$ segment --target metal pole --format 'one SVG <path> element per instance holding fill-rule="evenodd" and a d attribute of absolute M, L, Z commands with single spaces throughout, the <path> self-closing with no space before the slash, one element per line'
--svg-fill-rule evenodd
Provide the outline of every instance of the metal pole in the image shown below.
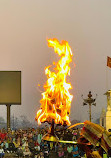
<path fill-rule="evenodd" d="M 93 100 L 92 96 L 91 91 L 89 91 L 88 98 L 84 99 L 82 94 L 81 98 L 82 97 L 84 101 L 83 103 L 83 107 L 85 105 L 89 105 L 89 120 L 91 123 L 91 107 L 92 105 L 96 106 L 95 100 L 97 99 L 95 97 Z M 97 97 L 97 94 L 96 95 Z"/>
<path fill-rule="evenodd" d="M 9 127 L 10 129 L 10 109 L 11 105 L 7 104 L 9 105 L 5 105 L 7 106 L 7 131 Z"/>
<path fill-rule="evenodd" d="M 14 124 L 14 113 L 13 116 L 13 131 L 15 129 Z"/>
<path fill-rule="evenodd" d="M 89 104 L 89 119 L 91 123 L 91 104 Z"/>
<path fill-rule="evenodd" d="M 52 120 L 51 127 L 51 133 L 54 137 L 54 120 Z"/>

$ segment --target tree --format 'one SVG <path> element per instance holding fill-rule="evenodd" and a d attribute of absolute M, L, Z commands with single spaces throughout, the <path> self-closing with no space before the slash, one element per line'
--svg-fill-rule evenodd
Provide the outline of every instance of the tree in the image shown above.
<path fill-rule="evenodd" d="M 0 130 L 2 128 L 6 128 L 6 123 L 3 117 L 0 117 Z"/>
<path fill-rule="evenodd" d="M 94 123 L 99 124 L 100 124 L 100 118 L 97 118 L 94 122 Z"/>
<path fill-rule="evenodd" d="M 28 128 L 31 128 L 31 123 L 27 118 L 27 116 L 23 115 L 20 116 L 21 122 L 21 128 L 26 128 L 24 129 Z"/>

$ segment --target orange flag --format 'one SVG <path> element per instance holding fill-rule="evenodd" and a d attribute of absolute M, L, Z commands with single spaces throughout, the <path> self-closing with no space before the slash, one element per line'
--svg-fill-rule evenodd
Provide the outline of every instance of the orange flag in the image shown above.
<path fill-rule="evenodd" d="M 111 58 L 107 56 L 107 66 L 111 68 Z"/>

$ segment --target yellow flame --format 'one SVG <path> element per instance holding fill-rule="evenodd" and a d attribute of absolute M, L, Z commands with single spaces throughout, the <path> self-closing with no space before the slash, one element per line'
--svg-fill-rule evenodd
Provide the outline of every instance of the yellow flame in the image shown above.
<path fill-rule="evenodd" d="M 49 39 L 48 42 L 48 46 L 54 48 L 55 53 L 62 57 L 61 58 L 58 62 L 53 72 L 50 70 L 49 69 L 51 66 L 46 67 L 45 69 L 45 73 L 47 76 L 47 81 L 45 85 L 44 86 L 45 92 L 42 93 L 42 98 L 40 102 L 41 104 L 41 108 L 37 113 L 36 120 L 37 118 L 38 124 L 41 124 L 41 122 L 45 122 L 46 121 L 51 122 L 53 118 L 56 124 L 65 124 L 70 125 L 69 117 L 70 111 L 71 102 L 73 97 L 74 96 L 69 93 L 69 89 L 73 88 L 72 87 L 71 84 L 66 82 L 66 76 L 69 75 L 70 75 L 70 69 L 69 64 L 72 60 L 72 52 L 70 47 L 67 41 L 62 41 L 61 45 L 57 39 Z M 52 63 L 55 65 L 55 62 Z"/>

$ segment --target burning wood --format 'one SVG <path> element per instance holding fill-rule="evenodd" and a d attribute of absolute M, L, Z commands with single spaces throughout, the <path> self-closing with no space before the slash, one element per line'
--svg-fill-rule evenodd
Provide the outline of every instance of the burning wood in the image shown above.
<path fill-rule="evenodd" d="M 46 121 L 50 123 L 51 123 L 53 119 L 55 123 L 64 125 L 62 124 L 70 125 L 69 117 L 70 111 L 71 102 L 73 97 L 74 96 L 69 93 L 69 89 L 73 88 L 72 87 L 71 84 L 66 82 L 66 76 L 69 75 L 70 75 L 70 69 L 69 64 L 72 60 L 72 52 L 70 47 L 67 41 L 62 41 L 60 45 L 59 41 L 56 39 L 49 39 L 48 42 L 48 46 L 54 48 L 55 53 L 62 57 L 61 58 L 56 65 L 53 72 L 50 70 L 49 69 L 50 66 L 46 67 L 45 69 L 45 73 L 47 76 L 47 81 L 45 85 L 44 86 L 45 92 L 42 93 L 42 99 L 40 100 L 41 106 L 41 108 L 37 113 L 36 119 L 39 125 L 40 124 Z"/>

